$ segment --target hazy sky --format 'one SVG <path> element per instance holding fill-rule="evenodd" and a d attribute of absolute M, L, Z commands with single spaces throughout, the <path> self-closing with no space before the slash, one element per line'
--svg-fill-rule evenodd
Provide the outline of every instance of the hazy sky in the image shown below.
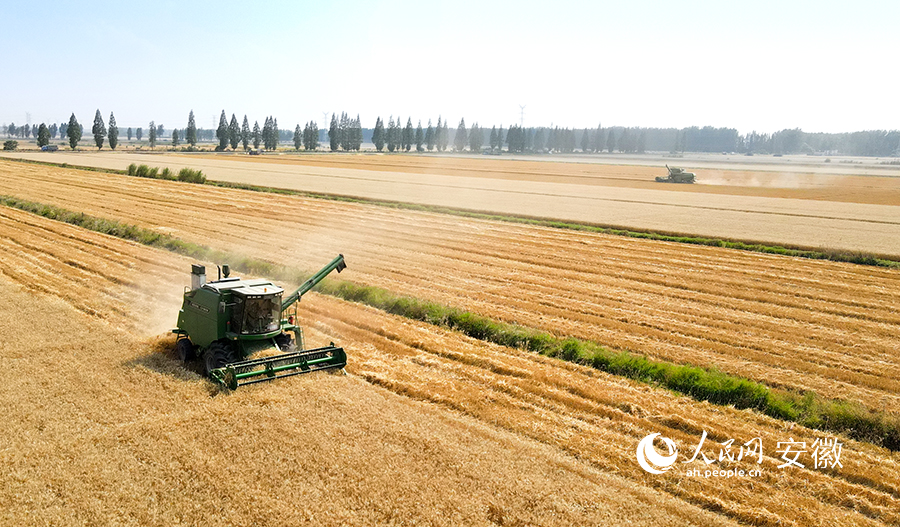
<path fill-rule="evenodd" d="M 185 126 L 193 108 L 199 127 L 211 127 L 221 111 L 261 122 L 271 113 L 283 129 L 315 119 L 322 128 L 323 111 L 359 114 L 365 127 L 373 127 L 376 117 L 401 116 L 425 123 L 441 115 L 455 127 L 461 117 L 484 126 L 518 123 L 523 104 L 525 126 L 595 127 L 602 125 L 674 127 L 714 125 L 769 132 L 789 128 L 828 132 L 900 128 L 898 52 L 900 45 L 900 1 L 812 1 L 575 1 L 561 0 L 492 2 L 483 0 L 405 1 L 232 2 L 148 1 L 31 2 L 0 0 L 0 123 L 24 124 L 28 111 L 32 123 L 66 121 L 72 112 L 88 129 L 98 108 L 106 121 L 113 111 L 120 128 L 144 126 L 152 120 L 168 128 Z"/>

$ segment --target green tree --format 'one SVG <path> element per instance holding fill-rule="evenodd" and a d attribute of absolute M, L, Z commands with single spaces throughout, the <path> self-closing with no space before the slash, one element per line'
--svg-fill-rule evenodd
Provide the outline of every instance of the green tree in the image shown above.
<path fill-rule="evenodd" d="M 415 134 L 416 151 L 420 153 L 424 151 L 423 145 L 424 139 L 424 133 L 422 127 L 421 122 L 419 119 Z"/>
<path fill-rule="evenodd" d="M 128 127 L 127 130 L 126 134 L 127 136 L 127 140 L 130 142 L 132 139 L 133 135 L 133 131 L 131 127 Z"/>
<path fill-rule="evenodd" d="M 492 129 L 489 138 L 489 145 L 492 151 L 497 149 L 497 133 L 496 126 L 492 126 Z"/>
<path fill-rule="evenodd" d="M 272 150 L 277 150 L 278 145 L 279 141 L 279 130 L 277 122 L 277 118 L 272 118 L 271 136 L 272 146 Z"/>
<path fill-rule="evenodd" d="M 172 134 L 172 146 L 173 148 L 177 146 L 178 145 L 179 137 L 178 131 L 177 129 L 173 129 Z"/>
<path fill-rule="evenodd" d="M 240 136 L 242 144 L 244 150 L 248 150 L 251 133 L 247 116 L 245 114 L 241 128 Z"/>
<path fill-rule="evenodd" d="M 72 150 L 76 148 L 78 142 L 81 138 L 81 127 L 73 113 L 70 118 L 67 127 L 67 134 L 69 138 L 69 143 Z"/>
<path fill-rule="evenodd" d="M 397 127 L 392 115 L 390 116 L 389 121 L 387 132 L 387 147 L 389 152 L 394 152 L 398 146 L 397 135 Z"/>
<path fill-rule="evenodd" d="M 17 129 L 14 123 L 10 123 L 7 129 L 7 137 L 15 135 Z"/>
<path fill-rule="evenodd" d="M 319 130 L 316 122 L 310 120 L 304 132 L 304 148 L 308 151 L 314 151 L 318 149 L 319 134 Z"/>
<path fill-rule="evenodd" d="M 157 129 L 155 125 L 154 121 L 151 121 L 149 125 L 148 134 L 148 138 L 149 144 L 151 149 L 155 148 L 157 136 Z"/>
<path fill-rule="evenodd" d="M 483 144 L 483 133 L 479 126 L 477 122 L 473 124 L 469 133 L 469 143 L 470 151 L 474 153 L 481 151 Z"/>
<path fill-rule="evenodd" d="M 435 144 L 438 151 L 444 151 L 442 146 L 444 141 L 444 131 L 440 114 L 435 131 Z"/>
<path fill-rule="evenodd" d="M 228 138 L 228 122 L 223 109 L 220 116 L 219 123 L 216 132 L 216 137 L 220 143 L 216 149 L 218 151 L 223 151 L 227 148 Z"/>
<path fill-rule="evenodd" d="M 448 122 L 445 121 L 441 133 L 441 142 L 440 147 L 442 152 L 447 149 L 449 145 L 449 127 Z"/>
<path fill-rule="evenodd" d="M 463 117 L 458 126 L 454 140 L 454 146 L 456 151 L 460 152 L 464 150 L 467 142 L 468 142 L 468 137 L 465 123 Z"/>
<path fill-rule="evenodd" d="M 337 116 L 333 113 L 328 133 L 329 137 L 329 144 L 331 151 L 337 151 L 340 145 L 340 141 L 339 124 Z"/>
<path fill-rule="evenodd" d="M 118 141 L 118 136 L 119 132 L 113 112 L 111 112 L 109 120 L 108 139 L 110 148 L 115 151 Z"/>
<path fill-rule="evenodd" d="M 605 146 L 605 140 L 602 128 L 598 122 L 598 127 L 593 135 L 592 142 L 592 150 L 596 153 L 601 153 Z"/>
<path fill-rule="evenodd" d="M 238 144 L 239 144 L 241 136 L 241 130 L 239 125 L 234 114 L 233 114 L 230 121 L 228 128 L 228 132 L 229 142 L 231 146 L 232 150 L 236 150 Z"/>
<path fill-rule="evenodd" d="M 612 128 L 610 128 L 608 132 L 607 139 L 607 148 L 609 153 L 613 153 L 616 147 L 616 137 Z"/>
<path fill-rule="evenodd" d="M 58 131 L 58 127 L 56 123 L 51 123 L 50 127 L 49 128 L 50 136 L 51 138 L 55 138 Z"/>
<path fill-rule="evenodd" d="M 348 152 L 350 149 L 350 125 L 348 116 L 346 112 L 342 112 L 339 122 L 338 131 L 338 143 L 341 149 Z"/>
<path fill-rule="evenodd" d="M 581 145 L 581 149 L 583 153 L 587 153 L 589 151 L 590 143 L 590 129 L 585 128 L 582 134 Z"/>
<path fill-rule="evenodd" d="M 377 151 L 380 152 L 382 151 L 385 145 L 385 131 L 383 122 L 381 118 L 377 117 L 375 126 L 372 137 L 373 143 Z"/>
<path fill-rule="evenodd" d="M 411 121 L 411 117 L 409 117 L 406 125 L 403 130 L 402 137 L 403 149 L 408 152 L 411 150 L 412 143 L 414 138 L 414 132 Z"/>
<path fill-rule="evenodd" d="M 38 130 L 37 139 L 37 143 L 38 147 L 42 147 L 49 144 L 50 137 L 49 128 L 44 124 L 46 123 L 41 123 Z"/>
<path fill-rule="evenodd" d="M 136 130 L 136 139 L 137 141 L 141 141 L 143 135 L 143 131 L 142 127 L 138 127 Z"/>
<path fill-rule="evenodd" d="M 252 133 L 252 140 L 254 149 L 259 149 L 260 142 L 261 138 L 261 133 L 260 128 L 257 121 L 255 121 Z"/>
<path fill-rule="evenodd" d="M 92 129 L 92 132 L 94 137 L 95 143 L 98 148 L 98 150 L 102 149 L 103 144 L 106 136 L 106 127 L 99 110 L 99 108 L 96 112 Z"/>
<path fill-rule="evenodd" d="M 265 120 L 262 132 L 262 141 L 265 149 L 270 150 L 277 150 L 278 134 L 277 121 L 271 115 Z"/>
<path fill-rule="evenodd" d="M 428 151 L 432 151 L 434 147 L 435 143 L 435 131 L 430 118 L 429 118 L 427 128 L 425 134 L 425 141 L 426 147 Z"/>
<path fill-rule="evenodd" d="M 293 140 L 295 149 L 299 151 L 302 145 L 303 141 L 303 135 L 300 127 L 298 122 L 295 128 L 293 136 Z"/>
<path fill-rule="evenodd" d="M 360 151 L 363 140 L 363 133 L 359 113 L 354 121 L 353 128 L 353 145 L 355 151 Z"/>
<path fill-rule="evenodd" d="M 197 130 L 193 111 L 191 110 L 189 114 L 189 118 L 187 127 L 185 130 L 185 141 L 190 144 L 192 148 L 196 145 L 197 141 Z M 140 136 L 138 136 L 138 140 L 140 140 Z"/>

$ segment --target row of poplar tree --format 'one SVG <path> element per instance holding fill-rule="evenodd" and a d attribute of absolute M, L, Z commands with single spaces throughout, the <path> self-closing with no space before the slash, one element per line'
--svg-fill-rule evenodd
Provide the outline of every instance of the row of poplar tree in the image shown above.
<path fill-rule="evenodd" d="M 41 147 L 49 144 L 50 140 L 56 138 L 58 133 L 60 139 L 68 139 L 71 148 L 74 149 L 84 134 L 84 126 L 80 124 L 73 112 L 68 122 L 58 124 L 54 123 L 48 126 L 44 123 L 35 126 L 31 129 L 25 126 L 16 127 L 12 122 L 7 129 L 7 135 L 27 138 L 33 135 L 37 143 Z M 110 114 L 108 128 L 99 110 L 97 110 L 91 131 L 98 149 L 102 148 L 105 142 L 108 141 L 109 147 L 114 150 L 118 146 L 119 131 L 113 111 Z M 149 141 L 151 146 L 155 146 L 157 137 L 163 135 L 163 125 L 156 126 L 152 120 L 149 126 Z M 143 128 L 139 127 L 135 131 L 130 126 L 127 130 L 127 137 L 129 142 L 134 135 L 139 142 L 143 136 Z M 177 142 L 177 135 L 173 135 L 175 141 Z"/>
<path fill-rule="evenodd" d="M 583 152 L 618 152 L 671 151 L 773 153 L 778 154 L 823 152 L 870 156 L 900 156 L 900 131 L 877 130 L 838 134 L 806 133 L 799 129 L 784 130 L 770 134 L 750 133 L 742 136 L 733 128 L 694 127 L 675 129 L 617 127 L 576 130 L 554 128 L 492 127 L 489 133 L 477 124 L 467 129 L 463 118 L 454 131 L 439 117 L 435 127 L 430 120 L 424 130 L 420 120 L 415 128 L 410 117 L 404 125 L 401 118 L 391 116 L 387 124 L 378 116 L 371 138 L 377 151 L 401 152 L 433 150 L 444 151 L 453 143 L 454 150 L 480 152 L 487 143 L 492 151 L 500 151 L 506 143 L 509 152 L 574 152 L 578 147 Z M 277 120 L 269 115 L 261 128 L 257 120 L 251 129 L 246 114 L 241 126 L 233 113 L 229 121 L 223 109 L 217 130 L 198 129 L 191 110 L 186 128 L 171 130 L 171 145 L 177 146 L 180 141 L 195 146 L 199 140 L 218 140 L 217 150 L 254 148 L 275 149 L 279 143 L 291 139 L 289 130 L 279 130 Z M 69 122 L 18 126 L 12 123 L 2 129 L 10 137 L 34 137 L 39 146 L 47 145 L 52 138 L 68 139 L 73 150 L 84 133 L 84 128 L 72 113 Z M 368 131 L 362 128 L 359 116 L 354 119 L 344 114 L 333 114 L 327 134 L 330 150 L 359 151 Z M 119 133 L 114 114 L 110 113 L 107 126 L 98 108 L 90 131 L 99 150 L 106 141 L 112 150 L 118 146 Z M 319 149 L 320 131 L 315 121 L 309 121 L 302 129 L 298 123 L 293 134 L 294 148 L 312 151 Z M 153 148 L 164 133 L 164 127 L 151 121 L 147 129 L 149 144 Z M 128 127 L 127 139 L 142 141 L 145 131 L 140 126 L 134 130 Z"/>
<path fill-rule="evenodd" d="M 445 151 L 450 144 L 450 132 L 447 124 L 440 116 L 435 127 L 429 118 L 427 128 L 423 129 L 421 122 L 414 128 L 410 117 L 403 127 L 402 119 L 391 116 L 387 125 L 378 117 L 371 137 L 377 151 L 410 151 L 414 145 L 417 151 Z M 503 128 L 492 127 L 488 140 L 491 150 L 500 150 L 506 142 L 510 152 L 545 151 L 572 152 L 575 148 L 575 131 L 566 129 L 523 128 L 513 125 L 505 134 Z M 277 119 L 271 116 L 266 118 L 262 127 L 256 122 L 250 127 L 248 117 L 244 116 L 240 126 L 234 113 L 229 121 L 223 109 L 215 135 L 219 143 L 215 150 L 237 149 L 239 144 L 247 151 L 252 143 L 254 148 L 276 149 L 280 139 Z M 33 134 L 39 146 L 44 146 L 58 134 L 61 139 L 68 137 L 70 146 L 74 149 L 85 131 L 73 113 L 68 123 L 36 125 L 32 128 L 10 124 L 6 130 L 9 136 L 28 137 Z M 611 153 L 616 146 L 622 151 L 643 151 L 644 135 L 629 135 L 628 129 L 624 129 L 617 145 L 614 132 L 599 127 L 595 130 L 582 131 L 581 150 L 597 152 L 607 147 Z M 330 150 L 359 151 L 363 141 L 363 131 L 359 115 L 353 120 L 345 112 L 339 117 L 333 113 L 328 135 Z M 486 132 L 476 123 L 470 129 L 462 118 L 453 135 L 453 145 L 456 151 L 482 151 Z M 91 131 L 96 145 L 101 150 L 106 141 L 113 151 L 117 146 L 119 133 L 114 114 L 110 112 L 108 128 L 98 108 Z M 301 129 L 299 123 L 294 130 L 293 141 L 296 149 L 317 150 L 319 146 L 319 129 L 315 121 L 310 121 Z M 194 147 L 198 141 L 198 131 L 192 110 L 185 129 L 172 129 L 171 144 L 176 147 L 181 140 Z M 151 121 L 148 127 L 148 141 L 152 148 L 165 129 Z M 127 140 L 142 140 L 144 132 L 139 126 L 134 132 L 130 126 L 127 130 Z"/>

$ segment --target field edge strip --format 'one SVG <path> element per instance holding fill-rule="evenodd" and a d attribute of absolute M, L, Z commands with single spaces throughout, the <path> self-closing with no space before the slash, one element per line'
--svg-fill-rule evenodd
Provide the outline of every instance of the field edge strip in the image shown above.
<path fill-rule="evenodd" d="M 322 193 L 206 179 L 202 184 L 216 187 L 351 203 L 356 203 L 405 210 L 449 215 L 468 218 L 495 221 L 634 238 L 721 248 L 751 252 L 870 266 L 900 269 L 900 257 L 881 255 L 859 251 L 848 251 L 806 247 L 798 245 L 777 245 L 761 242 L 689 235 L 671 232 L 626 228 L 619 226 L 570 222 L 545 218 L 520 215 L 497 214 L 489 212 L 432 205 L 417 204 L 399 201 L 383 200 L 336 194 Z M 137 176 L 127 170 L 121 170 L 15 158 L 2 158 L 10 161 L 65 168 L 132 176 Z M 149 177 L 155 179 L 167 179 L 171 178 L 136 175 L 139 177 Z"/>
<path fill-rule="evenodd" d="M 388 313 L 460 332 L 472 338 L 591 367 L 610 374 L 665 388 L 701 401 L 743 409 L 754 409 L 774 418 L 797 423 L 812 429 L 843 433 L 854 439 L 880 445 L 893 451 L 900 451 L 900 416 L 868 408 L 860 403 L 825 398 L 811 391 L 803 392 L 766 386 L 762 383 L 709 368 L 650 359 L 627 350 L 613 350 L 596 342 L 569 337 L 563 338 L 532 328 L 496 320 L 457 308 L 391 292 L 379 287 L 362 285 L 328 278 L 318 285 L 316 291 L 348 301 L 361 303 Z M 299 284 L 310 276 L 307 272 L 262 260 L 214 249 L 140 227 L 7 196 L 0 195 L 0 204 L 104 234 L 193 257 L 213 261 L 229 261 L 233 269 Z"/>

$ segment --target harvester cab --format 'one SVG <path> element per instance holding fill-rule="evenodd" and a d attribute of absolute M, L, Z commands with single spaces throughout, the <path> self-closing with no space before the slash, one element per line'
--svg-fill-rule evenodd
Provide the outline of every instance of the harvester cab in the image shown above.
<path fill-rule="evenodd" d="M 307 292 L 334 270 L 341 271 L 346 268 L 343 255 L 339 255 L 287 297 L 283 298 L 284 290 L 270 281 L 263 279 L 245 279 L 230 277 L 227 265 L 222 266 L 222 278 L 206 283 L 205 267 L 193 264 L 191 288 L 184 293 L 183 305 L 179 313 L 177 327 L 171 331 L 177 335 L 176 350 L 180 359 L 186 362 L 198 357 L 202 359 L 205 371 L 212 380 L 233 390 L 240 386 L 320 370 L 342 368 L 346 365 L 346 355 L 343 349 L 333 345 L 312 349 L 305 349 L 302 329 L 295 324 L 296 308 L 292 314 L 286 313 Z M 273 355 L 264 353 L 271 350 L 278 353 Z M 249 358 L 259 352 L 259 358 Z"/>

